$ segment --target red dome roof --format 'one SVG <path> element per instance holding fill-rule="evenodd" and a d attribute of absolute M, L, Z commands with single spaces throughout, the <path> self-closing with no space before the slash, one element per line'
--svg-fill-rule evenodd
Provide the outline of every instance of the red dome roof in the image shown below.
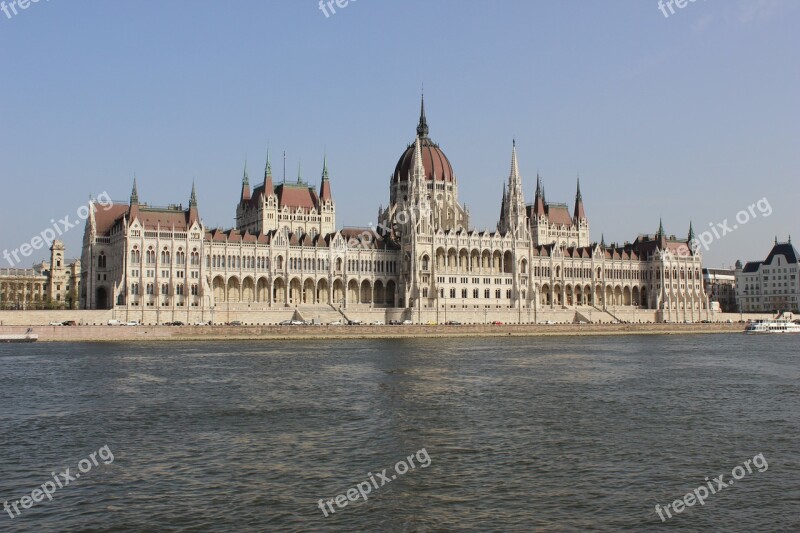
<path fill-rule="evenodd" d="M 423 97 L 421 105 L 421 111 L 419 123 L 417 127 L 417 135 L 419 139 L 426 180 L 449 182 L 454 182 L 454 172 L 448 159 L 436 143 L 430 140 L 428 136 L 428 127 L 425 113 Z M 411 143 L 407 148 L 397 163 L 393 176 L 393 183 L 408 181 L 414 170 L 414 160 L 415 144 Z"/>
<path fill-rule="evenodd" d="M 439 146 L 432 142 L 428 137 L 420 139 L 420 145 L 425 175 L 425 179 L 439 181 L 454 182 L 454 173 L 451 165 L 448 159 Z M 393 182 L 399 182 L 408 181 L 413 172 L 414 166 L 414 157 L 415 145 L 411 143 L 400 158 L 396 166 L 393 177 Z"/>

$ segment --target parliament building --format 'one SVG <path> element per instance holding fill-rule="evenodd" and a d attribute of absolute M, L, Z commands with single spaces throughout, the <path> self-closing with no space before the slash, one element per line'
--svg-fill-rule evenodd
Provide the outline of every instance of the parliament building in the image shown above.
<path fill-rule="evenodd" d="M 203 225 L 193 184 L 187 209 L 180 205 L 156 207 L 140 202 L 135 179 L 129 202 L 93 209 L 86 223 L 81 262 L 80 302 L 83 309 L 113 309 L 119 318 L 149 323 L 211 321 L 216 322 L 271 323 L 294 316 L 326 322 L 338 318 L 376 320 L 404 319 L 425 323 L 437 321 L 528 323 L 546 321 L 695 321 L 708 318 L 708 299 L 703 288 L 701 254 L 689 245 L 694 236 L 690 224 L 686 238 L 668 237 L 660 223 L 657 232 L 618 245 L 594 241 L 578 181 L 573 206 L 547 200 L 542 179 L 537 176 L 533 203 L 526 203 L 516 149 L 512 144 L 508 181 L 497 185 L 501 203 L 496 231 L 476 231 L 471 227 L 469 210 L 459 202 L 457 175 L 447 156 L 430 137 L 423 100 L 416 134 L 399 159 L 390 178 L 388 206 L 379 210 L 376 228 L 336 228 L 336 203 L 326 160 L 323 165 L 319 188 L 303 181 L 275 183 L 268 156 L 263 178 L 252 183 L 245 169 L 234 228 L 216 229 Z"/>

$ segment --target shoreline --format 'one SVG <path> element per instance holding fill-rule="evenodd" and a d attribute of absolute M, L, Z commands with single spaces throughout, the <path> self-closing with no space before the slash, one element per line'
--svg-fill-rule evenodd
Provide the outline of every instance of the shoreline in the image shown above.
<path fill-rule="evenodd" d="M 510 337 L 652 335 L 737 334 L 743 333 L 745 325 L 736 323 L 684 324 L 580 324 L 528 325 L 469 325 L 455 326 L 433 325 L 383 326 L 140 326 L 34 326 L 30 329 L 39 336 L 38 342 L 120 342 L 207 341 L 319 340 L 336 339 L 386 339 L 433 338 Z M 0 334 L 24 333 L 27 328 L 16 326 L 0 326 Z"/>

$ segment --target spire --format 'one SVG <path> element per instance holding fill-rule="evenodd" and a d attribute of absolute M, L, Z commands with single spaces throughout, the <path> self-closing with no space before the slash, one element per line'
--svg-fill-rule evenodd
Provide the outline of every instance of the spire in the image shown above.
<path fill-rule="evenodd" d="M 301 162 L 302 161 L 298 160 L 298 169 L 297 180 L 297 184 L 301 184 L 302 183 L 301 172 Z"/>
<path fill-rule="evenodd" d="M 664 236 L 664 232 L 662 220 L 660 217 L 658 232 L 657 233 L 657 238 L 661 238 Z"/>
<path fill-rule="evenodd" d="M 272 177 L 272 171 L 270 159 L 270 152 L 268 148 L 264 177 L 264 196 L 267 197 L 274 193 L 274 189 Z"/>
<path fill-rule="evenodd" d="M 419 123 L 417 127 L 417 133 L 418 137 L 423 138 L 427 138 L 429 131 L 425 113 L 424 98 L 424 92 L 421 98 L 421 107 Z"/>
<path fill-rule="evenodd" d="M 191 193 L 189 205 L 189 218 L 188 225 L 190 226 L 194 223 L 199 221 L 196 193 L 194 180 L 193 180 Z"/>
<path fill-rule="evenodd" d="M 695 238 L 695 233 L 694 233 L 692 221 L 690 219 L 690 224 L 688 236 L 688 241 L 691 245 L 691 240 L 692 242 Z"/>
<path fill-rule="evenodd" d="M 196 192 L 195 186 L 195 182 L 193 180 L 192 186 L 189 205 L 190 208 L 195 207 L 196 209 L 197 205 Z"/>
<path fill-rule="evenodd" d="M 242 202 L 249 201 L 251 197 L 249 183 L 249 178 L 247 168 L 247 162 L 245 161 L 243 176 L 242 181 L 241 200 Z"/>
<path fill-rule="evenodd" d="M 600 247 L 605 248 L 606 246 L 606 244 L 604 238 L 604 234 L 601 233 L 601 238 Z"/>
<path fill-rule="evenodd" d="M 507 219 L 507 203 L 508 198 L 506 185 L 504 182 L 503 187 L 501 206 L 500 217 L 500 221 L 498 225 L 498 230 L 505 232 L 508 220 Z"/>
<path fill-rule="evenodd" d="M 515 144 L 515 140 L 512 138 L 512 147 L 511 168 L 509 180 L 509 186 L 512 186 L 512 182 L 516 183 L 519 179 L 519 173 L 516 152 Z"/>
<path fill-rule="evenodd" d="M 537 172 L 537 180 L 535 197 L 534 204 L 533 214 L 536 216 L 545 215 L 544 200 L 544 191 L 541 178 Z"/>
<path fill-rule="evenodd" d="M 137 218 L 139 210 L 139 202 L 137 186 L 137 181 L 134 173 L 134 177 L 127 219 L 129 224 L 133 222 Z"/>
<path fill-rule="evenodd" d="M 574 214 L 575 221 L 586 220 L 586 216 L 583 203 L 582 196 L 580 188 L 580 180 L 578 176 L 577 183 L 577 187 Z"/>
<path fill-rule="evenodd" d="M 333 201 L 332 198 L 331 189 L 328 170 L 327 161 L 327 157 L 325 153 L 323 161 L 322 182 L 320 188 L 320 202 Z"/>
<path fill-rule="evenodd" d="M 130 204 L 132 205 L 137 204 L 139 203 L 137 186 L 137 182 L 135 174 L 134 175 L 132 190 L 130 198 Z"/>

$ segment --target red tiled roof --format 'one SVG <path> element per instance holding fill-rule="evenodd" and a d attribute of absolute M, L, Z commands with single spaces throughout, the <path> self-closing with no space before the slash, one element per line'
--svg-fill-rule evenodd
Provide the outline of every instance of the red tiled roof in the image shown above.
<path fill-rule="evenodd" d="M 94 204 L 95 210 L 94 217 L 96 230 L 98 234 L 104 235 L 109 233 L 114 226 L 116 222 L 121 220 L 124 215 L 128 212 L 128 205 L 119 203 L 108 205 L 103 205 L 96 203 Z"/>
<path fill-rule="evenodd" d="M 279 204 L 279 208 L 288 207 L 292 210 L 299 208 L 308 211 L 318 208 L 319 202 L 316 192 L 313 188 L 302 185 L 286 184 L 280 184 L 276 189 L 276 193 L 278 197 Z"/>
<path fill-rule="evenodd" d="M 547 204 L 546 208 L 546 212 L 548 219 L 551 224 L 566 226 L 570 226 L 574 223 L 566 205 Z"/>

